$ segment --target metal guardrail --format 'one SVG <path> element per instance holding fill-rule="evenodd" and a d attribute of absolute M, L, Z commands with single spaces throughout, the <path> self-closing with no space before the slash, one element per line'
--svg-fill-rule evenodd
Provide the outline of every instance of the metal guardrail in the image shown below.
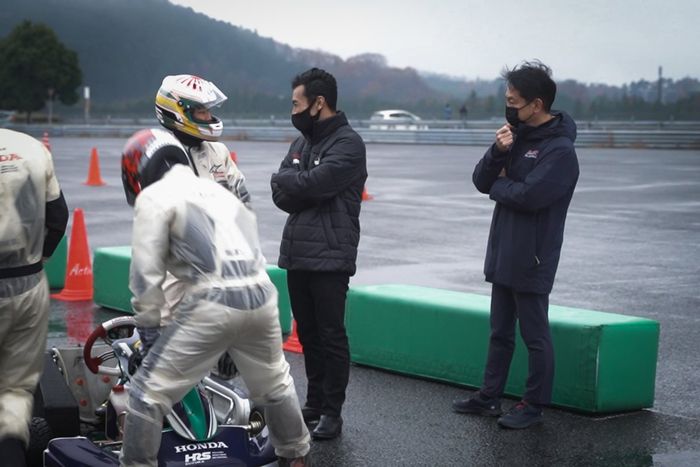
<path fill-rule="evenodd" d="M 598 130 L 603 131 L 626 130 L 651 131 L 658 130 L 669 131 L 695 131 L 700 132 L 700 121 L 660 121 L 638 120 L 576 120 L 579 130 Z M 388 126 L 397 125 L 414 125 L 427 126 L 429 130 L 440 129 L 475 129 L 494 130 L 503 125 L 503 117 L 490 119 L 474 120 L 422 120 L 418 122 L 408 122 L 404 121 L 399 123 L 365 119 L 350 119 L 351 124 L 355 129 L 370 128 L 376 125 Z M 272 127 L 277 128 L 291 128 L 289 118 L 273 116 L 269 118 L 245 119 L 223 119 L 224 127 L 229 128 Z M 139 118 L 94 118 L 90 120 L 90 126 L 108 126 L 147 127 L 157 124 L 154 117 L 148 117 Z M 84 121 L 80 119 L 68 119 L 60 122 L 55 122 L 54 126 L 66 125 L 85 125 Z"/>
<path fill-rule="evenodd" d="M 654 129 L 588 129 L 579 127 L 576 143 L 576 147 L 639 148 L 682 149 L 700 149 L 700 130 Z M 355 126 L 366 143 L 385 143 L 451 145 L 484 146 L 492 144 L 497 124 L 487 129 L 447 129 L 431 128 L 424 130 L 377 130 Z M 13 124 L 6 126 L 39 137 L 46 131 L 52 136 L 81 137 L 113 137 L 126 138 L 139 129 L 156 126 L 152 121 L 139 125 L 56 125 L 49 127 L 42 125 L 23 125 Z M 300 134 L 287 121 L 282 126 L 228 126 L 224 129 L 223 140 L 272 141 L 291 141 Z"/>
<path fill-rule="evenodd" d="M 576 147 L 642 148 L 677 149 L 700 149 L 700 131 L 666 131 L 660 130 L 648 131 L 626 130 L 579 130 L 577 136 Z M 487 146 L 494 142 L 495 130 L 448 130 L 394 131 L 368 130 L 358 129 L 365 142 L 376 143 L 431 144 L 452 145 Z"/>

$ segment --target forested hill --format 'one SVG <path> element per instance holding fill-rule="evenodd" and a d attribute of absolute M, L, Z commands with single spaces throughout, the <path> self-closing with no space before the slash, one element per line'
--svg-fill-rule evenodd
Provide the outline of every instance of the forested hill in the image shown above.
<path fill-rule="evenodd" d="M 386 104 L 404 104 L 441 99 L 439 92 L 432 90 L 414 70 L 389 68 L 381 56 L 367 55 L 344 60 L 326 53 L 293 48 L 239 27 L 207 17 L 190 9 L 174 5 L 165 0 L 4 0 L 0 13 L 0 37 L 6 36 L 12 28 L 25 19 L 49 25 L 65 45 L 78 53 L 84 84 L 90 86 L 94 110 L 105 108 L 115 111 L 139 111 L 149 106 L 163 77 L 169 74 L 192 73 L 213 81 L 231 98 L 224 111 L 265 114 L 288 111 L 291 77 L 311 66 L 324 67 L 335 74 L 341 88 L 339 107 L 361 109 Z"/>
<path fill-rule="evenodd" d="M 218 113 L 225 118 L 248 116 L 264 117 L 286 115 L 289 111 L 290 81 L 294 75 L 313 66 L 324 68 L 336 75 L 340 89 L 338 106 L 354 118 L 367 118 L 374 109 L 399 107 L 414 111 L 426 118 L 442 118 L 445 105 L 450 102 L 455 118 L 458 107 L 466 103 L 470 118 L 490 118 L 503 114 L 503 82 L 499 80 L 467 80 L 417 71 L 411 68 L 391 68 L 381 55 L 369 53 L 344 60 L 329 53 L 294 48 L 258 35 L 252 31 L 216 20 L 164 0 L 2 0 L 0 7 L 0 40 L 24 20 L 49 25 L 67 47 L 77 52 L 83 75 L 83 84 L 91 87 L 92 115 L 152 115 L 154 97 L 163 77 L 169 74 L 192 73 L 214 81 L 230 99 Z M 700 80 L 688 77 L 676 81 L 665 78 L 661 84 L 642 80 L 618 87 L 601 84 L 585 84 L 570 80 L 558 80 L 556 108 L 570 111 L 576 118 L 649 119 L 700 119 Z M 356 33 L 356 27 L 340 24 L 338 34 Z M 58 110 L 64 113 L 82 113 L 80 105 Z M 505 65 L 494 60 L 494 71 Z"/>

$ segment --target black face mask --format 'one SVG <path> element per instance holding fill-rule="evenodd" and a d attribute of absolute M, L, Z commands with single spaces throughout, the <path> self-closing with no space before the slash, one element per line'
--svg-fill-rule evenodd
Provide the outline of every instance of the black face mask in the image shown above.
<path fill-rule="evenodd" d="M 520 120 L 518 114 L 520 110 L 530 104 L 528 103 L 518 108 L 516 107 L 505 106 L 505 117 L 507 122 L 512 126 L 517 127 L 520 123 L 524 123 L 524 121 Z"/>
<path fill-rule="evenodd" d="M 310 111 L 313 104 L 309 104 L 309 106 L 304 110 L 295 114 L 291 114 L 291 121 L 294 127 L 304 135 L 308 137 L 312 134 L 313 128 L 314 123 L 318 120 L 320 115 L 320 110 L 315 116 L 311 116 Z"/>

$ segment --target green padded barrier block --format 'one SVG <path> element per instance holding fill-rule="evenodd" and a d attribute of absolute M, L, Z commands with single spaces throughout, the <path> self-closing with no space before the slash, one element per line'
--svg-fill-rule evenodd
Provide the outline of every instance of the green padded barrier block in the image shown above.
<path fill-rule="evenodd" d="M 268 275 L 278 291 L 278 298 L 279 318 L 281 329 L 283 334 L 289 334 L 292 330 L 292 316 L 287 284 L 287 271 L 276 266 L 268 264 L 266 268 Z"/>
<path fill-rule="evenodd" d="M 128 287 L 131 250 L 131 246 L 114 246 L 95 249 L 93 257 L 93 266 L 94 302 L 100 306 L 128 313 L 132 313 L 130 302 L 132 295 Z"/>
<path fill-rule="evenodd" d="M 62 289 L 65 285 L 65 277 L 67 265 L 67 237 L 64 236 L 57 247 L 50 259 L 44 263 L 44 268 L 50 288 L 53 289 Z"/>
<path fill-rule="evenodd" d="M 129 313 L 132 312 L 130 302 L 132 295 L 128 287 L 131 252 L 131 246 L 103 247 L 95 250 L 93 262 L 94 284 L 94 302 L 100 306 Z M 275 266 L 266 265 L 267 272 L 278 291 L 278 300 L 280 325 L 283 333 L 290 333 L 292 328 L 291 309 L 287 290 L 286 271 Z"/>
<path fill-rule="evenodd" d="M 408 374 L 476 387 L 481 385 L 488 346 L 490 297 L 438 289 L 401 285 L 352 287 L 348 294 L 346 321 L 352 358 L 354 362 Z M 659 331 L 659 322 L 647 319 L 550 305 L 550 320 L 555 351 L 555 376 L 552 405 L 593 413 L 603 413 L 638 409 L 653 406 Z M 522 341 L 518 338 L 505 393 L 517 397 L 523 394 L 527 374 L 527 352 Z"/>

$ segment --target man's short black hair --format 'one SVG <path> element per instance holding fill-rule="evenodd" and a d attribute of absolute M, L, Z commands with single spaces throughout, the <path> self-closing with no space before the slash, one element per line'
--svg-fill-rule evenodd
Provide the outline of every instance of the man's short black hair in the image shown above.
<path fill-rule="evenodd" d="M 501 75 L 506 81 L 508 86 L 518 91 L 521 96 L 527 101 L 530 102 L 539 97 L 543 102 L 545 111 L 549 112 L 556 96 L 556 85 L 551 76 L 551 68 L 537 60 L 531 62 L 527 61 L 511 69 L 506 68 Z"/>
<path fill-rule="evenodd" d="M 319 96 L 323 96 L 330 109 L 335 111 L 337 102 L 337 84 L 334 76 L 324 70 L 317 68 L 312 68 L 294 77 L 292 81 L 292 90 L 301 85 L 305 86 L 304 96 L 311 102 Z"/>

